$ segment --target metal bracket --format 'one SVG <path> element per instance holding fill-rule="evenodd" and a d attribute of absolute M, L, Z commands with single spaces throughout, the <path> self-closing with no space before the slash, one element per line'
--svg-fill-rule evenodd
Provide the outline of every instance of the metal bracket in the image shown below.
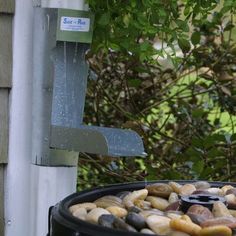
<path fill-rule="evenodd" d="M 123 156 L 147 156 L 143 149 L 143 144 L 142 140 L 139 135 L 135 132 L 130 130 L 126 130 L 111 128 L 88 126 L 82 125 L 77 128 L 72 128 L 53 126 L 51 128 L 51 147 L 62 149 L 67 149 L 67 150 L 84 152 L 103 155 L 116 157 Z"/>
<path fill-rule="evenodd" d="M 83 0 L 33 0 L 33 5 L 34 7 L 51 8 L 62 8 L 66 9 L 83 10 L 88 10 L 88 4 L 84 3 L 87 1 Z"/>
<path fill-rule="evenodd" d="M 83 116 L 87 86 L 88 69 L 88 65 L 85 59 L 86 52 L 89 48 L 89 44 L 84 43 L 56 41 L 56 33 L 58 22 L 58 9 L 35 8 L 35 20 L 34 59 L 34 70 L 33 91 L 34 95 L 33 104 L 33 163 L 38 165 L 61 166 L 70 166 L 77 165 L 77 159 L 79 151 L 114 156 L 145 156 L 142 140 L 134 131 L 83 125 Z"/>

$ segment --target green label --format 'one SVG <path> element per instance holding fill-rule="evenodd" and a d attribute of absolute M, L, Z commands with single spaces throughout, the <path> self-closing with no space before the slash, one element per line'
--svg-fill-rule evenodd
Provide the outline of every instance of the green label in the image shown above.
<path fill-rule="evenodd" d="M 84 43 L 91 43 L 92 41 L 93 30 L 94 16 L 91 12 L 85 11 L 73 10 L 63 9 L 59 9 L 58 12 L 57 36 L 57 41 L 77 42 Z"/>

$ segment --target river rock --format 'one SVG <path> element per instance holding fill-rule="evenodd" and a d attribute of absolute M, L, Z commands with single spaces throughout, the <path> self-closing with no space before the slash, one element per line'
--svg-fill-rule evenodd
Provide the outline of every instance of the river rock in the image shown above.
<path fill-rule="evenodd" d="M 235 188 L 231 185 L 224 185 L 221 189 L 223 192 L 225 196 L 227 192 L 227 191 Z"/>
<path fill-rule="evenodd" d="M 123 200 L 123 204 L 124 204 L 126 208 L 129 208 L 134 206 L 134 201 L 139 200 L 137 199 L 142 200 L 143 200 L 147 197 L 148 193 L 148 190 L 146 189 L 142 189 L 140 190 L 134 191 L 125 196 Z"/>
<path fill-rule="evenodd" d="M 91 223 L 97 224 L 98 223 L 98 219 L 101 215 L 106 214 L 104 215 L 109 214 L 110 214 L 110 212 L 102 208 L 94 208 L 96 209 L 92 209 L 86 216 L 86 219 L 85 220 Z"/>
<path fill-rule="evenodd" d="M 152 234 L 150 235 L 156 234 L 154 232 L 149 229 L 145 228 L 141 230 L 140 233 L 147 234 Z"/>
<path fill-rule="evenodd" d="M 187 215 L 185 214 L 181 216 L 180 219 L 183 220 L 187 221 L 188 222 L 192 223 L 192 221 L 190 217 Z"/>
<path fill-rule="evenodd" d="M 73 212 L 72 215 L 77 218 L 82 220 L 86 220 L 87 212 L 88 211 L 84 208 L 79 208 Z"/>
<path fill-rule="evenodd" d="M 118 197 L 122 199 L 126 196 L 132 192 L 128 191 L 123 191 L 118 193 L 117 192 L 116 197 Z"/>
<path fill-rule="evenodd" d="M 213 212 L 214 217 L 221 217 L 225 216 L 232 217 L 229 211 L 225 205 L 225 204 L 219 201 L 217 203 L 216 201 L 213 205 L 212 214 Z"/>
<path fill-rule="evenodd" d="M 113 225 L 115 218 L 116 217 L 110 214 L 106 215 L 106 214 L 102 215 L 98 218 L 98 224 L 105 227 L 112 228 L 113 228 Z"/>
<path fill-rule="evenodd" d="M 161 216 L 152 215 L 148 217 L 146 221 L 150 229 L 154 232 L 159 235 L 166 235 L 170 233 L 171 232 L 170 223 L 170 219 L 166 217 L 162 216 Z"/>
<path fill-rule="evenodd" d="M 208 183 L 210 182 L 204 181 L 198 181 L 194 183 L 194 187 L 195 186 L 197 190 L 205 190 L 210 188 L 212 186 Z"/>
<path fill-rule="evenodd" d="M 208 227 L 201 229 L 199 233 L 199 236 L 231 236 L 232 234 L 232 230 L 229 228 L 225 226 L 223 226 L 219 225 L 221 226 L 216 226 Z"/>
<path fill-rule="evenodd" d="M 108 196 L 104 196 L 100 198 L 93 202 L 98 206 L 96 207 L 106 208 L 112 206 L 124 207 L 123 206 L 122 201 L 123 200 L 118 197 L 111 195 L 106 195 Z"/>
<path fill-rule="evenodd" d="M 127 223 L 132 226 L 138 230 L 140 230 L 146 227 L 146 222 L 145 218 L 141 215 L 136 213 L 131 212 L 133 213 L 130 213 L 127 215 L 125 220 L 126 222 Z"/>
<path fill-rule="evenodd" d="M 170 204 L 166 207 L 165 211 L 176 211 L 180 210 L 180 200 L 179 200 L 175 202 Z"/>
<path fill-rule="evenodd" d="M 226 201 L 229 209 L 234 209 L 235 211 L 236 207 L 236 196 L 233 194 L 229 194 L 225 196 Z"/>
<path fill-rule="evenodd" d="M 179 231 L 172 231 L 167 235 L 170 236 L 191 236 L 189 234 Z"/>
<path fill-rule="evenodd" d="M 140 212 L 139 214 L 145 218 L 147 219 L 149 216 L 154 215 L 160 216 L 164 216 L 164 212 L 157 209 L 153 209 L 149 210 L 145 210 Z"/>
<path fill-rule="evenodd" d="M 230 228 L 236 228 L 236 218 L 232 217 L 225 216 L 227 217 L 219 217 L 211 219 L 208 220 L 201 223 L 201 227 L 206 227 L 213 226 L 222 225 L 226 226 Z"/>
<path fill-rule="evenodd" d="M 137 230 L 133 227 L 125 222 L 121 219 L 119 218 L 115 218 L 114 222 L 113 223 L 113 227 L 117 229 L 123 230 L 131 232 L 137 232 Z"/>
<path fill-rule="evenodd" d="M 169 197 L 168 200 L 169 204 L 171 204 L 178 201 L 179 199 L 178 194 L 174 192 L 172 192 Z"/>
<path fill-rule="evenodd" d="M 140 209 L 140 208 L 136 206 L 133 206 L 128 209 L 129 212 L 133 212 L 138 213 L 142 211 L 142 209 Z"/>
<path fill-rule="evenodd" d="M 148 194 L 154 196 L 166 198 L 170 197 L 169 196 L 173 191 L 172 187 L 170 185 L 162 183 L 156 183 L 154 184 L 149 185 L 145 188 L 148 190 Z"/>
<path fill-rule="evenodd" d="M 231 188 L 233 189 L 228 189 L 225 194 L 225 195 L 234 194 L 236 197 L 236 188 Z"/>
<path fill-rule="evenodd" d="M 179 183 L 171 181 L 171 182 L 168 183 L 171 188 L 172 188 L 175 193 L 179 194 L 180 192 L 180 188 L 183 186 L 179 184 Z"/>
<path fill-rule="evenodd" d="M 145 199 L 150 202 L 152 206 L 153 207 L 159 210 L 163 211 L 169 206 L 169 202 L 166 199 L 158 197 L 150 196 L 149 196 Z"/>
<path fill-rule="evenodd" d="M 172 219 L 170 222 L 170 227 L 175 230 L 183 232 L 193 236 L 198 236 L 199 232 L 201 229 L 202 228 L 198 225 L 194 223 L 181 219 Z"/>
<path fill-rule="evenodd" d="M 210 188 L 206 191 L 210 192 L 208 193 L 212 195 L 224 196 L 224 192 L 219 188 L 218 188 L 212 187 L 214 188 Z"/>
<path fill-rule="evenodd" d="M 179 194 L 182 195 L 191 195 L 195 190 L 196 192 L 196 187 L 192 184 L 186 184 L 182 186 L 179 191 L 180 191 Z"/>
<path fill-rule="evenodd" d="M 194 204 L 196 205 L 192 205 L 188 210 L 186 214 L 190 217 L 193 222 L 197 224 L 200 224 L 206 220 L 214 218 L 214 217 L 211 211 L 207 208 L 200 205 Z"/>
<path fill-rule="evenodd" d="M 127 211 L 126 209 L 119 207 L 115 206 L 111 206 L 105 209 L 110 212 L 112 214 L 117 217 L 120 217 L 121 218 L 126 216 L 128 212 Z"/>
<path fill-rule="evenodd" d="M 179 211 L 167 211 L 166 213 L 165 211 L 165 216 L 166 216 L 171 219 L 174 219 L 181 218 L 181 217 L 183 214 L 183 212 Z"/>
<path fill-rule="evenodd" d="M 229 209 L 230 214 L 234 217 L 236 218 L 236 210 Z"/>
<path fill-rule="evenodd" d="M 134 203 L 134 205 L 140 208 L 141 209 L 146 210 L 151 209 L 151 203 L 147 201 L 141 200 L 137 199 L 139 200 L 135 200 Z"/>
<path fill-rule="evenodd" d="M 73 214 L 73 212 L 77 210 L 79 208 L 83 208 L 87 210 L 88 211 L 89 211 L 97 207 L 96 204 L 89 202 L 84 202 L 86 203 L 81 203 L 73 205 L 69 207 L 69 211 Z"/>

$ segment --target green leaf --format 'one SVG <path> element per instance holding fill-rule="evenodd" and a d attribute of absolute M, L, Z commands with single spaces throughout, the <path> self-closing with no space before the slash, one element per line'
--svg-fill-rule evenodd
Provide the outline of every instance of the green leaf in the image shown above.
<path fill-rule="evenodd" d="M 200 175 L 202 172 L 204 168 L 204 161 L 200 159 L 198 160 L 193 163 L 192 170 L 193 171 L 198 175 Z"/>
<path fill-rule="evenodd" d="M 195 118 L 200 118 L 207 113 L 202 109 L 198 108 L 197 108 L 193 110 L 192 111 L 192 116 Z"/>
<path fill-rule="evenodd" d="M 193 45 L 196 45 L 200 43 L 201 36 L 200 32 L 197 31 L 193 33 L 191 37 L 191 41 Z"/>
<path fill-rule="evenodd" d="M 190 13 L 190 9 L 191 10 L 189 6 L 186 6 L 184 9 L 184 15 L 186 16 Z"/>
<path fill-rule="evenodd" d="M 212 150 L 211 148 L 209 152 L 208 150 L 207 157 L 213 159 L 215 159 L 213 158 L 224 156 L 224 152 L 215 148 L 212 148 Z"/>
<path fill-rule="evenodd" d="M 102 14 L 98 21 L 98 24 L 104 26 L 109 24 L 110 20 L 110 14 L 111 13 L 107 12 L 103 14 Z"/>
<path fill-rule="evenodd" d="M 195 147 L 199 148 L 203 148 L 204 146 L 203 140 L 201 138 L 193 137 L 192 140 L 192 145 Z"/>
<path fill-rule="evenodd" d="M 110 43 L 109 46 L 112 50 L 117 51 L 121 50 L 120 49 L 120 46 L 118 44 L 114 43 Z"/>
<path fill-rule="evenodd" d="M 167 170 L 164 174 L 164 178 L 167 179 L 180 179 L 184 176 L 181 176 L 181 173 L 175 170 L 171 169 L 172 170 Z"/>
<path fill-rule="evenodd" d="M 187 40 L 183 38 L 179 38 L 178 40 L 178 44 L 183 53 L 188 53 L 190 51 L 191 47 L 190 42 Z"/>
<path fill-rule="evenodd" d="M 176 23 L 181 30 L 185 32 L 189 32 L 189 27 L 187 21 L 179 20 L 180 19 L 176 20 Z"/>
<path fill-rule="evenodd" d="M 142 81 L 139 79 L 129 79 L 128 81 L 128 85 L 131 87 L 137 87 L 141 85 Z"/>
<path fill-rule="evenodd" d="M 229 22 L 227 22 L 229 23 L 225 26 L 224 31 L 229 31 L 235 27 L 235 25 L 233 23 Z"/>

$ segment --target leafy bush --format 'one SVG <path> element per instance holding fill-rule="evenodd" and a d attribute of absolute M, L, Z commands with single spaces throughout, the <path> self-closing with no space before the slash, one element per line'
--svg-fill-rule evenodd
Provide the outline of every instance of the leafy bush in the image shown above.
<path fill-rule="evenodd" d="M 81 153 L 79 167 L 79 185 L 80 189 L 103 184 L 148 179 L 191 179 L 236 180 L 236 137 L 235 133 L 236 111 L 236 55 L 234 14 L 236 10 L 236 0 L 225 0 L 221 2 L 214 0 L 164 0 L 127 1 L 115 0 L 88 0 L 90 6 L 96 17 L 93 43 L 90 51 L 87 55 L 91 70 L 85 110 L 85 122 L 101 126 L 130 128 L 139 133 L 142 137 L 148 155 L 144 160 L 137 157 L 133 159 L 105 157 Z"/>

